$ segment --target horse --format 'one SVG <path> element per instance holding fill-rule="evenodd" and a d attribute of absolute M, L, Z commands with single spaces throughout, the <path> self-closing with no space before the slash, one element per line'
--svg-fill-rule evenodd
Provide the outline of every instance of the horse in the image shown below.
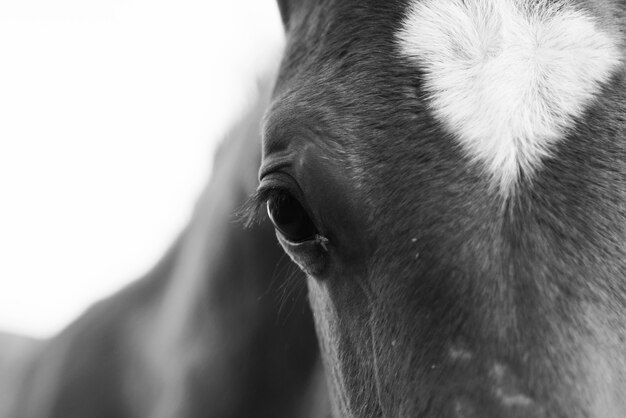
<path fill-rule="evenodd" d="M 622 0 L 278 0 L 287 42 L 275 82 L 261 82 L 257 102 L 231 131 L 217 155 L 213 175 L 187 228 L 152 273 L 95 306 L 53 340 L 37 343 L 23 369 L 9 417 L 436 417 L 626 417 L 626 349 L 626 72 L 624 67 L 626 6 Z M 244 229 L 232 217 L 239 210 L 250 228 Z M 270 293 L 290 287 L 288 295 L 277 301 Z"/>
<path fill-rule="evenodd" d="M 260 186 L 249 207 L 251 219 L 267 210 L 284 251 L 305 273 L 334 414 L 338 417 L 626 417 L 626 215 L 626 2 L 607 0 L 279 0 L 288 41 L 264 126 Z"/>

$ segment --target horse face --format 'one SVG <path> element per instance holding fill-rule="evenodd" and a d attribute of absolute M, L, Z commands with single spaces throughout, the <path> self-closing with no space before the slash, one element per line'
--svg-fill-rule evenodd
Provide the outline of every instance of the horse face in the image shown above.
<path fill-rule="evenodd" d="M 288 40 L 271 107 L 265 119 L 259 202 L 266 202 L 281 245 L 306 274 L 336 416 L 537 417 L 625 416 L 626 360 L 622 342 L 626 334 L 625 276 L 626 208 L 625 85 L 619 38 L 624 5 L 517 1 L 374 1 L 279 1 Z"/>

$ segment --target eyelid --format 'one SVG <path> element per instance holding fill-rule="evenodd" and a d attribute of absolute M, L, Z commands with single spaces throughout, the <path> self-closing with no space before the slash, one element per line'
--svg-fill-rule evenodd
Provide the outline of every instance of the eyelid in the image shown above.
<path fill-rule="evenodd" d="M 266 195 L 272 191 L 286 191 L 293 195 L 303 206 L 306 206 L 306 202 L 303 198 L 303 194 L 297 182 L 288 174 L 280 172 L 274 172 L 268 174 L 263 177 L 257 189 L 257 193 L 264 195 Z"/>
<path fill-rule="evenodd" d="M 260 183 L 257 190 L 261 190 L 265 188 L 270 188 L 278 186 L 289 183 L 293 181 L 289 175 L 279 172 L 273 172 L 263 176 L 260 181 Z M 285 179 L 286 176 L 289 179 Z"/>

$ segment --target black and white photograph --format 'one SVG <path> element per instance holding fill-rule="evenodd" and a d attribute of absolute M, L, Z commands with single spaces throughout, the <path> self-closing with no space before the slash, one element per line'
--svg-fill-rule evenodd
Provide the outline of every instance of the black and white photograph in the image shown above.
<path fill-rule="evenodd" d="M 5 0 L 0 3 L 0 418 L 626 418 L 626 0 L 235 0 Z"/>

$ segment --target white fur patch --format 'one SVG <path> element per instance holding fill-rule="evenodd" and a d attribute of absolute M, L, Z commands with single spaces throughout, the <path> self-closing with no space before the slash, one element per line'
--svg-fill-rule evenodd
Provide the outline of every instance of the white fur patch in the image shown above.
<path fill-rule="evenodd" d="M 540 0 L 413 0 L 402 27 L 397 36 L 402 53 L 422 69 L 431 108 L 436 118 L 455 135 L 470 158 L 483 164 L 495 185 L 505 194 L 514 186 L 520 170 L 529 176 L 544 157 L 549 155 L 551 145 L 557 141 L 582 113 L 598 91 L 601 83 L 608 81 L 621 59 L 619 46 L 589 13 L 564 2 Z"/>

